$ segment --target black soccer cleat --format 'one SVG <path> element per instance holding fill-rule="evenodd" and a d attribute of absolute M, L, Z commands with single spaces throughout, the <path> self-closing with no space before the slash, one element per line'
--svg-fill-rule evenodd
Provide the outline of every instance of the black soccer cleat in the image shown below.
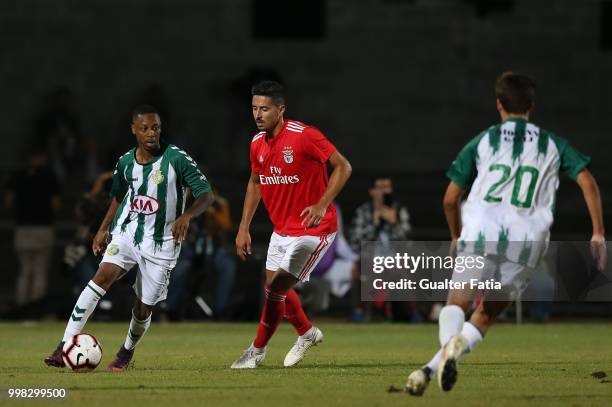
<path fill-rule="evenodd" d="M 64 341 L 61 341 L 53 353 L 49 356 L 44 359 L 44 363 L 48 366 L 62 368 L 66 366 L 62 356 L 63 351 Z"/>
<path fill-rule="evenodd" d="M 440 386 L 443 391 L 450 391 L 454 386 L 457 381 L 457 362 L 453 359 L 448 359 L 445 364 L 442 370 L 440 377 Z"/>

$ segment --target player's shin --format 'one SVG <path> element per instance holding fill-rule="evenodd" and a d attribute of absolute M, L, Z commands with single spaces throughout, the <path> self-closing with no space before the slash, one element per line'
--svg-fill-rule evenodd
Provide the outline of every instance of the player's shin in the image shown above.
<path fill-rule="evenodd" d="M 440 345 L 443 347 L 452 337 L 460 334 L 465 321 L 465 314 L 462 308 L 456 305 L 446 305 L 441 311 L 439 315 L 439 335 Z"/>
<path fill-rule="evenodd" d="M 461 334 L 467 341 L 467 346 L 465 350 L 464 349 L 464 354 L 473 351 L 482 341 L 484 336 L 479 329 L 475 325 L 468 321 L 464 323 L 462 329 Z"/>
<path fill-rule="evenodd" d="M 151 322 L 152 313 L 144 320 L 138 320 L 132 313 L 132 317 L 129 328 L 124 345 L 124 349 L 130 350 L 134 349 L 139 342 L 142 338 L 150 326 Z"/>
<path fill-rule="evenodd" d="M 285 302 L 286 292 L 269 288 L 266 288 L 266 297 L 256 338 L 252 345 L 257 348 L 264 348 L 273 335 L 285 313 Z"/>
<path fill-rule="evenodd" d="M 311 329 L 313 325 L 306 315 L 302 307 L 300 299 L 298 295 L 293 288 L 286 293 L 285 306 L 285 317 L 291 324 L 299 335 L 300 336 L 304 335 L 307 331 Z"/>
<path fill-rule="evenodd" d="M 71 337 L 80 333 L 85 325 L 88 319 L 95 309 L 99 300 L 107 293 L 104 289 L 100 287 L 92 281 L 89 282 L 80 295 L 70 317 L 64 334 L 63 341 L 65 341 Z"/>

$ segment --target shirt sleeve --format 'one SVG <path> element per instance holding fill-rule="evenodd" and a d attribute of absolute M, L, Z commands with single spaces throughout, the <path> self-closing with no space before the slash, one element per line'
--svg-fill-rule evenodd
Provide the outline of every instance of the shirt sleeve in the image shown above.
<path fill-rule="evenodd" d="M 111 197 L 116 198 L 120 200 L 124 197 L 128 190 L 128 184 L 125 178 L 124 170 L 124 166 L 119 159 L 116 165 L 113 175 L 111 191 L 110 193 Z"/>
<path fill-rule="evenodd" d="M 570 145 L 568 141 L 560 137 L 554 137 L 556 143 L 558 147 L 560 156 L 560 169 L 573 180 L 575 181 L 579 173 L 589 165 L 591 161 L 591 158 L 579 152 Z"/>
<path fill-rule="evenodd" d="M 253 141 L 250 145 L 250 155 L 251 171 L 258 174 L 262 173 L 262 168 L 257 156 L 257 144 Z"/>
<path fill-rule="evenodd" d="M 478 155 L 478 145 L 483 135 L 481 134 L 473 139 L 467 144 L 462 149 L 447 171 L 446 174 L 449 179 L 460 187 L 465 189 L 475 179 L 476 173 L 476 162 Z"/>
<path fill-rule="evenodd" d="M 304 132 L 304 140 L 305 150 L 307 154 L 316 160 L 325 163 L 336 150 L 336 148 L 325 136 L 321 131 L 313 127 L 309 127 Z"/>
<path fill-rule="evenodd" d="M 201 172 L 196 163 L 189 155 L 183 154 L 178 154 L 176 165 L 177 171 L 183 184 L 191 188 L 193 197 L 196 199 L 205 193 L 210 192 L 211 188 L 206 176 Z"/>

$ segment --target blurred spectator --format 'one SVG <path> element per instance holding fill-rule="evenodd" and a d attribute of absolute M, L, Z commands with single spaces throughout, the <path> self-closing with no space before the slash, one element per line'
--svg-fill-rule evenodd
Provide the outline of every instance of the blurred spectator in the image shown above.
<path fill-rule="evenodd" d="M 183 243 L 177 263 L 171 274 L 168 296 L 163 308 L 167 313 L 168 318 L 172 320 L 181 320 L 184 315 L 184 306 L 186 298 L 199 296 L 202 276 L 198 271 L 203 267 L 200 261 L 204 260 L 203 269 L 208 274 L 213 274 L 215 283 L 213 313 L 215 319 L 226 319 L 230 293 L 233 287 L 236 267 L 235 260 L 231 251 L 228 251 L 228 243 L 227 234 L 232 227 L 229 204 L 225 198 L 215 193 L 214 201 L 205 213 L 201 224 L 193 222 L 189 230 L 187 239 Z M 198 302 L 203 303 L 204 299 L 200 297 Z"/>
<path fill-rule="evenodd" d="M 199 285 L 201 278 L 197 273 L 201 265 L 201 258 L 203 250 L 203 231 L 198 222 L 193 222 L 190 227 L 186 238 L 181 245 L 181 250 L 175 267 L 170 274 L 170 281 L 167 298 L 161 305 L 161 309 L 171 321 L 181 321 L 184 317 L 186 301 L 198 295 Z M 190 196 L 191 192 L 187 192 L 187 196 Z"/>
<path fill-rule="evenodd" d="M 49 165 L 59 180 L 63 183 L 70 178 L 70 174 L 79 173 L 81 180 L 90 180 L 97 174 L 96 157 L 92 154 L 96 151 L 93 140 L 87 140 L 82 137 L 81 124 L 75 107 L 76 103 L 74 94 L 70 88 L 61 85 L 45 95 L 43 108 L 34 121 L 34 140 L 36 145 L 45 145 L 49 154 Z"/>
<path fill-rule="evenodd" d="M 15 231 L 15 248 L 19 262 L 20 269 L 16 289 L 16 305 L 22 305 L 42 299 L 46 295 L 47 287 L 47 279 L 54 240 L 54 232 L 53 228 L 54 214 L 61 207 L 60 192 L 60 187 L 56 177 L 47 165 L 47 152 L 35 150 L 28 155 L 26 167 L 17 171 L 10 177 L 5 194 L 5 206 L 10 209 L 14 208 L 17 225 Z"/>
<path fill-rule="evenodd" d="M 206 247 L 205 251 L 206 257 L 206 269 L 211 271 L 215 276 L 215 302 L 214 306 L 215 316 L 218 319 L 226 319 L 230 294 L 234 284 L 236 265 L 235 259 L 233 253 L 233 242 L 229 243 L 228 234 L 232 228 L 229 202 L 215 191 L 214 200 L 204 215 L 204 220 L 206 239 Z"/>
<path fill-rule="evenodd" d="M 407 240 L 411 229 L 409 218 L 409 213 L 406 207 L 393 198 L 393 187 L 391 179 L 386 177 L 379 177 L 374 180 L 369 190 L 370 200 L 359 206 L 352 221 L 352 225 L 350 233 L 350 245 L 359 254 L 362 241 L 377 241 L 383 244 L 393 241 Z M 352 298 L 353 312 L 352 321 L 359 322 L 369 319 L 369 307 L 361 304 L 361 277 L 359 271 L 359 264 L 355 263 L 353 270 L 353 283 Z M 390 318 L 390 312 L 386 311 L 385 315 Z"/>
<path fill-rule="evenodd" d="M 353 264 L 357 261 L 359 257 L 351 248 L 345 237 L 344 232 L 341 209 L 338 204 L 334 202 L 338 218 L 338 229 L 336 237 L 328 250 L 312 272 L 309 281 L 304 283 L 299 283 L 296 287 L 302 298 L 303 306 L 313 313 L 328 310 L 330 301 L 330 294 L 340 298 L 344 297 L 351 288 Z"/>
<path fill-rule="evenodd" d="M 108 209 L 110 202 L 110 190 L 112 182 L 113 171 L 109 171 L 100 174 L 95 181 L 91 189 L 80 198 L 75 209 L 76 231 L 74 240 L 65 247 L 64 252 L 64 261 L 70 268 L 74 276 L 77 283 L 76 292 L 80 293 L 95 274 L 98 268 L 99 260 L 93 253 L 91 246 L 94 237 Z"/>

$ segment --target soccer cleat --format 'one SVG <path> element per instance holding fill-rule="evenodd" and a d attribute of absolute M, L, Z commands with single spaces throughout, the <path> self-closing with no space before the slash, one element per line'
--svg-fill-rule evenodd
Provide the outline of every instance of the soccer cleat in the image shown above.
<path fill-rule="evenodd" d="M 414 396 L 422 396 L 429 384 L 430 380 L 430 372 L 429 368 L 425 367 L 424 368 L 418 369 L 412 372 L 408 377 L 407 382 L 405 387 L 405 391 Z"/>
<path fill-rule="evenodd" d="M 259 349 L 251 345 L 243 353 L 237 360 L 232 363 L 231 369 L 253 369 L 263 362 L 265 356 L 266 348 Z"/>
<path fill-rule="evenodd" d="M 44 363 L 49 366 L 62 368 L 66 366 L 62 356 L 63 351 L 64 341 L 61 341 L 54 352 L 49 356 L 44 359 Z"/>
<path fill-rule="evenodd" d="M 108 365 L 107 370 L 115 372 L 124 372 L 129 368 L 130 362 L 132 358 L 134 353 L 134 349 L 128 350 L 122 345 L 114 360 Z"/>
<path fill-rule="evenodd" d="M 466 339 L 461 335 L 456 335 L 450 339 L 444 348 L 443 354 L 438 369 L 437 376 L 439 387 L 444 391 L 451 391 L 457 380 L 457 361 L 463 354 L 467 348 L 468 344 Z"/>
<path fill-rule="evenodd" d="M 296 365 L 304 358 L 305 354 L 311 347 L 315 346 L 323 341 L 323 335 L 320 329 L 314 327 L 305 334 L 299 337 L 287 354 L 284 360 L 284 367 L 291 367 Z"/>

